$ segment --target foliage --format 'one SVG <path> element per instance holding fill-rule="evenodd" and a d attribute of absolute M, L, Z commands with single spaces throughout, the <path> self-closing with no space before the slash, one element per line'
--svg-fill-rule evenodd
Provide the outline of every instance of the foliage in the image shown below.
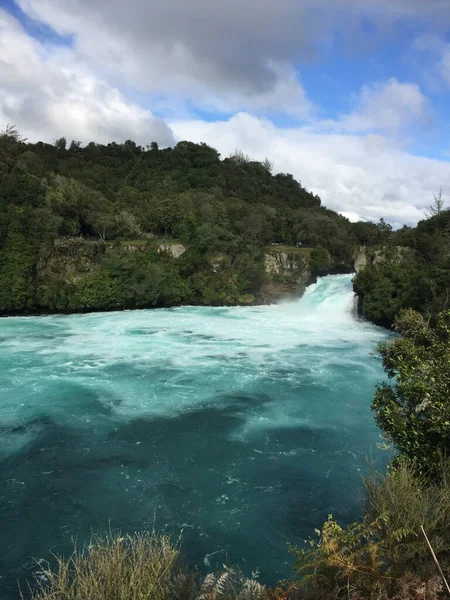
<path fill-rule="evenodd" d="M 222 161 L 215 148 L 182 140 L 173 148 L 160 149 L 155 142 L 144 148 L 131 141 L 103 145 L 92 142 L 84 147 L 78 142 L 60 138 L 53 144 L 28 144 L 14 126 L 8 126 L 0 136 L 0 314 L 16 314 L 37 311 L 73 311 L 160 306 L 183 303 L 234 304 L 263 301 L 264 269 L 264 248 L 273 242 L 293 247 L 299 241 L 316 250 L 311 265 L 314 274 L 337 270 L 351 271 L 356 240 L 351 223 L 343 217 L 322 207 L 320 198 L 307 190 L 289 174 L 273 174 L 271 161 L 255 162 L 239 151 Z M 155 252 L 159 244 L 171 242 L 175 237 L 189 249 L 182 259 L 169 261 L 164 253 Z M 89 250 L 81 244 L 66 245 L 64 255 L 60 241 L 75 238 L 90 244 L 96 241 L 107 249 L 88 258 Z M 144 247 L 137 252 L 128 251 L 120 242 L 130 239 L 141 241 Z"/>
<path fill-rule="evenodd" d="M 442 598 L 444 590 L 443 583 L 436 575 L 436 568 L 420 526 L 425 529 L 444 572 L 448 575 L 450 568 L 450 463 L 440 463 L 439 474 L 440 483 L 428 485 L 417 475 L 411 463 L 404 459 L 384 477 L 373 474 L 365 481 L 367 505 L 364 519 L 345 528 L 340 527 L 331 516 L 323 526 L 317 541 L 311 541 L 310 546 L 304 549 L 293 549 L 296 560 L 296 573 L 303 577 L 299 584 L 300 598 L 310 599 L 331 598 L 371 599 Z"/>
<path fill-rule="evenodd" d="M 383 256 L 383 260 L 374 265 L 374 254 L 369 252 L 369 265 L 358 273 L 354 281 L 354 287 L 360 298 L 360 309 L 365 317 L 377 324 L 390 327 L 402 309 L 411 308 L 431 317 L 432 323 L 440 312 L 449 308 L 450 290 L 450 210 L 445 210 L 442 190 L 438 195 L 434 195 L 434 202 L 430 207 L 427 218 L 419 222 L 416 228 L 404 227 L 395 232 L 387 232 L 384 241 L 378 237 L 378 243 L 383 243 L 378 252 Z M 368 224 L 356 224 L 358 239 L 376 239 L 369 235 L 371 231 L 366 231 Z"/>
<path fill-rule="evenodd" d="M 296 572 L 304 578 L 299 582 L 300 598 L 398 599 L 417 598 L 436 599 L 445 597 L 445 589 L 422 531 L 424 528 L 446 578 L 450 575 L 450 403 L 450 311 L 441 312 L 433 321 L 408 308 L 395 320 L 395 328 L 400 335 L 379 345 L 380 358 L 390 381 L 377 386 L 373 402 L 375 418 L 385 437 L 395 448 L 397 454 L 386 476 L 371 474 L 365 481 L 366 503 L 364 519 L 343 528 L 330 517 L 321 530 L 318 541 L 312 541 L 310 547 L 293 550 L 296 557 Z"/>
<path fill-rule="evenodd" d="M 178 548 L 172 545 L 166 537 L 158 538 L 154 533 L 144 533 L 131 536 L 115 536 L 111 534 L 104 538 L 94 538 L 83 552 L 76 551 L 69 559 L 58 557 L 55 571 L 49 567 L 44 569 L 42 578 L 37 580 L 37 588 L 33 595 L 35 600 L 78 600 L 91 598 L 112 600 L 126 598 L 133 600 L 147 599 L 164 600 L 172 582 L 176 581 L 181 573 L 178 563 L 179 553 Z M 183 597 L 182 590 L 178 590 L 179 594 L 172 597 Z"/>
<path fill-rule="evenodd" d="M 319 247 L 313 249 L 311 253 L 311 262 L 310 260 L 311 267 L 317 274 L 321 274 L 326 273 L 329 268 L 331 264 L 331 257 L 328 251 L 323 248 Z"/>
<path fill-rule="evenodd" d="M 395 321 L 395 327 L 402 337 L 393 339 L 389 344 L 383 342 L 379 348 L 384 368 L 391 381 L 377 386 L 373 404 L 376 422 L 401 454 L 410 458 L 420 473 L 433 472 L 437 465 L 441 454 L 447 455 L 450 447 L 450 310 L 440 314 L 434 328 L 420 314 L 408 309 Z"/>
<path fill-rule="evenodd" d="M 255 577 L 247 578 L 238 570 L 224 567 L 221 573 L 212 573 L 203 578 L 196 572 L 185 567 L 180 559 L 179 545 L 171 543 L 170 539 L 153 532 L 122 536 L 111 533 L 106 536 L 95 536 L 83 550 L 76 549 L 69 559 L 57 557 L 55 568 L 48 566 L 41 572 L 32 595 L 33 600 L 227 600 L 261 600 L 266 597 L 266 589 L 256 581 Z"/>

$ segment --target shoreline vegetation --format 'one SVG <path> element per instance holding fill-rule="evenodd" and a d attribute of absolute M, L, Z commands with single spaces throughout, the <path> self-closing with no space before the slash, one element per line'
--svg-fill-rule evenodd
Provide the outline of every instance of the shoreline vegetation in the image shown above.
<path fill-rule="evenodd" d="M 60 139 L 51 144 L 25 142 L 16 127 L 8 127 L 0 135 L 0 314 L 19 314 L 131 309 L 181 305 L 239 305 L 264 304 L 285 297 L 298 297 L 311 277 L 333 272 L 350 272 L 353 267 L 355 249 L 363 243 L 358 227 L 339 214 L 322 206 L 320 198 L 307 190 L 288 173 L 274 174 L 270 161 L 257 162 L 238 151 L 223 160 L 215 149 L 203 144 L 180 142 L 173 148 L 160 149 L 155 142 L 144 148 L 129 140 L 123 144 L 81 144 Z M 390 232 L 389 226 L 384 223 L 363 225 L 363 238 L 379 243 Z M 159 249 L 165 242 L 182 246 L 185 250 L 175 257 Z"/>
<path fill-rule="evenodd" d="M 181 141 L 173 148 L 160 149 L 155 142 L 143 148 L 133 142 L 85 145 L 60 139 L 53 144 L 25 142 L 16 128 L 8 125 L 0 135 L 0 315 L 68 313 L 188 305 L 211 306 L 262 305 L 282 299 L 300 297 L 306 285 L 319 275 L 352 272 L 358 262 L 359 266 L 354 284 L 360 315 L 377 324 L 390 328 L 402 309 L 410 308 L 435 316 L 449 304 L 449 257 L 450 211 L 445 208 L 442 193 L 437 194 L 425 219 L 414 228 L 406 226 L 395 231 L 386 221 L 354 223 L 322 205 L 321 199 L 287 173 L 274 174 L 271 161 L 255 162 L 239 151 L 224 159 L 208 145 Z M 176 255 L 160 249 L 166 245 L 168 250 L 178 247 Z"/>
<path fill-rule="evenodd" d="M 46 572 L 33 596 L 35 600 L 64 600 L 132 598 L 267 599 L 432 600 L 448 597 L 444 578 L 450 579 L 450 215 L 441 193 L 436 195 L 426 218 L 414 228 L 406 226 L 396 231 L 382 219 L 377 223 L 353 222 L 322 206 L 320 198 L 307 190 L 289 174 L 273 174 L 271 162 L 257 163 L 239 151 L 222 160 L 216 150 L 206 145 L 180 141 L 174 148 L 160 149 L 155 142 L 144 148 L 129 140 L 123 144 L 82 144 L 62 138 L 52 144 L 26 144 L 15 127 L 8 127 L 0 135 L 0 314 L 22 314 L 43 308 L 50 312 L 134 309 L 187 303 L 199 305 L 229 305 L 263 303 L 269 298 L 299 293 L 312 276 L 353 270 L 359 246 L 365 247 L 354 283 L 360 314 L 374 323 L 395 329 L 400 335 L 377 349 L 389 382 L 377 386 L 372 405 L 374 417 L 395 457 L 386 474 L 370 474 L 365 480 L 364 518 L 344 528 L 331 517 L 304 548 L 292 548 L 295 558 L 294 578 L 272 591 L 228 568 L 202 581 L 178 567 L 178 552 L 166 539 L 145 533 L 130 537 L 97 538 L 83 550 Z M 129 241 L 149 237 L 176 240 L 187 249 L 176 258 L 153 247 L 143 252 L 127 250 Z M 66 237 L 101 239 L 99 241 L 60 243 Z M 441 570 L 440 574 L 423 531 L 427 536 Z M 266 260 L 268 245 L 277 256 Z"/>
<path fill-rule="evenodd" d="M 39 308 L 21 309 L 9 312 L 0 312 L 0 317 L 41 316 L 48 316 L 58 314 L 84 314 L 88 313 L 159 308 L 170 308 L 188 306 L 208 306 L 212 307 L 237 306 L 261 306 L 275 304 L 280 300 L 290 299 L 295 300 L 301 298 L 307 286 L 316 282 L 319 275 L 312 273 L 310 266 L 311 258 L 315 248 L 303 248 L 278 244 L 273 244 L 264 248 L 265 272 L 265 284 L 271 284 L 276 292 L 272 294 L 266 293 L 258 297 L 247 295 L 240 297 L 220 300 L 212 299 L 210 303 L 205 302 L 197 303 L 180 300 L 162 305 L 155 304 L 136 307 L 130 306 L 94 306 L 57 309 Z M 83 254 L 86 248 L 100 247 L 104 253 L 120 249 L 128 253 L 154 253 L 158 255 L 165 254 L 168 260 L 175 261 L 188 250 L 179 240 L 147 239 L 143 238 L 130 240 L 120 239 L 112 241 L 103 241 L 99 239 L 76 237 L 55 238 L 54 247 L 66 247 L 71 244 L 77 253 Z M 339 274 L 350 274 L 352 269 L 335 269 L 329 268 L 320 275 Z M 297 258 L 303 259 L 297 264 Z"/>

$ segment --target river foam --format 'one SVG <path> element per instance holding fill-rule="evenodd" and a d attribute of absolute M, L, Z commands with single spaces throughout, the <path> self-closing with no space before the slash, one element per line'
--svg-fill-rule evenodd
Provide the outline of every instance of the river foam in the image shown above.
<path fill-rule="evenodd" d="M 378 433 L 369 410 L 374 384 L 383 377 L 380 366 L 369 354 L 388 333 L 356 318 L 350 275 L 324 277 L 309 287 L 301 301 L 270 306 L 225 308 L 194 307 L 47 317 L 7 318 L 0 321 L 0 425 L 1 531 L 0 585 L 5 597 L 15 598 L 17 576 L 33 571 L 31 558 L 48 557 L 49 551 L 68 551 L 73 535 L 85 540 L 92 530 L 118 527 L 129 531 L 153 525 L 176 535 L 183 529 L 185 553 L 189 561 L 204 565 L 237 562 L 246 570 L 259 568 L 265 582 L 290 574 L 286 542 L 306 539 L 330 512 L 346 521 L 358 514 L 361 479 L 367 456 L 377 454 Z"/>

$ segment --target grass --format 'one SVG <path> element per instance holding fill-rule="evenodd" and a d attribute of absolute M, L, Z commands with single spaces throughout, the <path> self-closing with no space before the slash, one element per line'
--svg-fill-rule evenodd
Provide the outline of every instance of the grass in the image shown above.
<path fill-rule="evenodd" d="M 180 560 L 180 543 L 173 544 L 167 536 L 158 536 L 154 531 L 125 536 L 110 533 L 105 536 L 95 536 L 83 550 L 76 549 L 70 558 L 56 557 L 56 564 L 54 568 L 46 567 L 37 579 L 35 589 L 31 591 L 32 600 L 262 600 L 269 597 L 266 588 L 258 583 L 254 577 L 247 578 L 238 570 L 225 568 L 217 574 L 212 573 L 202 578 L 197 571 L 188 569 Z"/>
<path fill-rule="evenodd" d="M 150 238 L 129 239 L 111 240 L 107 240 L 104 242 L 108 245 L 113 245 L 118 243 L 122 246 L 139 246 L 147 244 L 149 242 L 154 245 L 158 246 L 164 243 L 163 238 L 159 236 Z M 166 243 L 168 246 L 176 244 L 181 244 L 180 240 L 173 238 L 166 238 Z M 88 244 L 96 244 L 100 242 L 100 239 L 83 239 L 84 242 Z"/>
<path fill-rule="evenodd" d="M 303 255 L 308 255 L 312 252 L 313 248 L 300 247 L 285 245 L 279 244 L 281 245 L 271 245 L 266 247 L 266 249 L 269 253 L 278 252 L 283 252 L 288 254 Z"/>
<path fill-rule="evenodd" d="M 56 569 L 46 568 L 43 573 L 44 579 L 37 581 L 37 587 L 32 596 L 34 600 L 141 600 L 145 599 L 164 600 L 171 583 L 181 571 L 178 567 L 179 557 L 179 548 L 171 543 L 165 536 L 159 537 L 152 533 L 135 534 L 134 536 L 118 536 L 111 533 L 104 537 L 95 537 L 82 552 L 76 549 L 70 558 L 57 557 Z"/>

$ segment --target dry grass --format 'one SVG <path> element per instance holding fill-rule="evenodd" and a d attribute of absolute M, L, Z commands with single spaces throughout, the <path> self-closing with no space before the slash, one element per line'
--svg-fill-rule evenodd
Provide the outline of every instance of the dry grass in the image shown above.
<path fill-rule="evenodd" d="M 89 544 L 81 550 L 76 549 L 70 558 L 56 557 L 55 568 L 45 567 L 32 592 L 32 600 L 263 600 L 266 596 L 266 588 L 258 583 L 255 578 L 247 578 L 238 570 L 225 568 L 222 572 L 201 578 L 198 573 L 184 567 L 180 560 L 179 543 L 173 545 L 169 538 L 152 532 L 125 536 L 110 534 L 93 538 Z"/>
<path fill-rule="evenodd" d="M 160 537 L 153 533 L 142 533 L 131 536 L 116 536 L 111 533 L 106 536 L 93 538 L 87 547 L 80 551 L 76 549 L 70 558 L 57 557 L 56 569 L 44 568 L 43 580 L 38 580 L 33 596 L 34 600 L 165 600 L 171 592 L 170 598 L 182 598 L 187 596 L 177 594 L 172 588 L 174 582 L 183 580 L 183 588 L 189 588 L 189 578 L 179 565 L 179 545 L 173 545 L 167 537 Z"/>

